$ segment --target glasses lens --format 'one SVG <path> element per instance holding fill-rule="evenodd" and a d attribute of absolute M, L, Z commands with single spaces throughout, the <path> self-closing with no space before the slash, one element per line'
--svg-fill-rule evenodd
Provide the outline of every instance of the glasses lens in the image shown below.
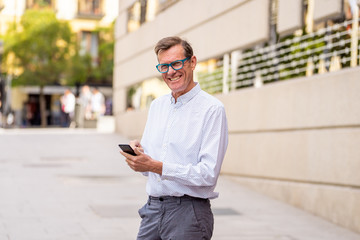
<path fill-rule="evenodd" d="M 182 68 L 183 66 L 183 62 L 181 61 L 176 61 L 172 63 L 171 64 L 172 68 L 176 70 L 178 70 Z"/>
<path fill-rule="evenodd" d="M 164 73 L 168 71 L 168 65 L 164 64 L 161 64 L 157 65 L 157 68 L 159 72 Z"/>

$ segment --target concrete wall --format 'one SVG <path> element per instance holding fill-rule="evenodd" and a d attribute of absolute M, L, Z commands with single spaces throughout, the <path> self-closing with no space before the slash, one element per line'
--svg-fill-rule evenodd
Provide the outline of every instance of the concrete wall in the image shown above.
<path fill-rule="evenodd" d="M 349 229 L 360 232 L 360 151 L 360 67 L 332 73 L 271 84 L 259 89 L 253 88 L 217 96 L 225 104 L 228 118 L 230 138 L 228 149 L 222 170 L 223 174 L 233 175 L 235 179 L 245 185 L 323 217 Z"/>

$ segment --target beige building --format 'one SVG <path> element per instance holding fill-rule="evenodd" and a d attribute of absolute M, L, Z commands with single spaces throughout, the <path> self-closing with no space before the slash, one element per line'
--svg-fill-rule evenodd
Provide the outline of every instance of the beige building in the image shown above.
<path fill-rule="evenodd" d="M 0 32 L 4 33 L 8 27 L 8 23 L 21 18 L 26 9 L 35 8 L 40 5 L 48 4 L 52 8 L 55 10 L 58 18 L 64 20 L 69 20 L 74 31 L 77 32 L 94 30 L 98 25 L 107 26 L 114 21 L 118 14 L 118 8 L 119 4 L 118 1 L 110 0 L 41 0 L 43 1 L 35 0 L 0 0 L 0 7 L 1 10 L 0 15 L 1 20 L 0 24 Z"/>
<path fill-rule="evenodd" d="M 89 53 L 95 61 L 98 57 L 99 39 L 98 32 L 94 31 L 99 27 L 106 27 L 113 23 L 119 12 L 119 2 L 116 0 L 0 0 L 0 34 L 5 34 L 10 22 L 20 21 L 21 17 L 27 9 L 36 8 L 43 6 L 47 6 L 53 9 L 56 13 L 58 19 L 69 21 L 72 30 L 76 33 L 81 46 L 81 51 Z M 24 107 L 24 102 L 32 102 L 35 106 L 39 104 L 38 99 L 39 91 L 39 87 L 18 87 L 12 89 L 11 94 L 8 94 L 8 102 L 15 113 L 15 125 L 19 126 L 22 125 L 22 117 L 21 112 Z M 59 96 L 64 93 L 65 87 L 46 86 L 44 90 L 46 97 L 46 101 L 51 102 L 46 108 L 53 116 L 48 124 L 57 126 L 60 113 L 59 104 Z M 100 91 L 104 93 L 107 98 L 112 98 L 112 91 L 111 87 L 100 87 Z M 33 124 L 37 125 L 39 120 L 34 120 Z M 8 80 L 2 79 L 4 84 Z M 75 87 L 72 91 L 75 93 Z"/>
<path fill-rule="evenodd" d="M 149 99 L 157 94 L 144 91 L 142 85 L 161 77 L 155 68 L 157 60 L 153 50 L 155 43 L 164 36 L 177 35 L 189 40 L 192 44 L 199 62 L 196 75 L 203 89 L 214 94 L 224 103 L 227 111 L 230 138 L 228 149 L 221 174 L 228 174 L 242 184 L 315 214 L 354 231 L 360 232 L 360 110 L 360 80 L 358 33 L 358 6 L 356 1 L 346 0 L 229 0 L 225 1 L 209 0 L 167 0 L 150 0 L 146 1 L 120 0 L 120 11 L 116 24 L 116 36 L 114 82 L 114 109 L 117 131 L 131 138 L 140 138 L 146 119 L 146 104 L 140 104 L 142 99 Z M 135 110 L 128 112 L 128 106 Z"/>

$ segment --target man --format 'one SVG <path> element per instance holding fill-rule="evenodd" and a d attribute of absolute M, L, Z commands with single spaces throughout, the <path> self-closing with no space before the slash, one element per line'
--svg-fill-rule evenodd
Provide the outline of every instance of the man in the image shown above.
<path fill-rule="evenodd" d="M 147 203 L 138 211 L 142 219 L 137 239 L 180 239 L 189 240 L 210 239 L 213 231 L 213 216 L 209 200 L 219 196 L 214 190 L 228 143 L 227 122 L 224 107 L 222 103 L 212 96 L 202 91 L 198 83 L 194 82 L 193 75 L 197 60 L 189 43 L 178 37 L 168 37 L 159 41 L 155 48 L 159 64 L 156 66 L 166 84 L 172 90 L 170 94 L 155 99 L 150 106 L 148 118 L 141 142 L 136 140 L 129 142 L 137 155 L 136 157 L 121 151 L 129 166 L 135 171 L 141 172 L 148 177 L 146 189 L 149 198 Z"/>
<path fill-rule="evenodd" d="M 91 97 L 91 107 L 92 117 L 93 119 L 97 119 L 105 113 L 105 98 L 103 94 L 95 87 L 93 90 Z"/>
<path fill-rule="evenodd" d="M 61 103 L 61 107 L 64 118 L 62 126 L 65 127 L 70 127 L 74 116 L 75 104 L 76 100 L 74 94 L 69 90 L 71 89 L 65 89 L 64 94 L 65 95 L 62 95 L 60 99 Z"/>
<path fill-rule="evenodd" d="M 85 118 L 86 120 L 91 119 L 91 102 L 92 94 L 89 85 L 84 85 L 81 89 L 80 95 L 79 97 L 79 101 L 81 108 L 81 112 L 80 116 L 81 120 L 81 124 L 79 125 L 83 126 Z"/>

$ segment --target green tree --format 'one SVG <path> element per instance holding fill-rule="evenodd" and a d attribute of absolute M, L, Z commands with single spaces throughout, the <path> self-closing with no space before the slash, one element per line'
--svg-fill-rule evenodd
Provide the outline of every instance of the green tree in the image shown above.
<path fill-rule="evenodd" d="M 69 58 L 69 54 L 72 44 L 72 34 L 71 29 L 68 23 L 59 21 L 53 11 L 46 9 L 40 9 L 38 10 L 27 10 L 21 18 L 20 24 L 14 23 L 9 29 L 5 37 L 4 52 L 4 56 L 7 60 L 7 73 L 13 75 L 13 85 L 31 85 L 40 86 L 40 99 L 41 125 L 46 127 L 46 105 L 43 90 L 45 85 L 51 85 L 66 81 L 66 72 Z"/>
<path fill-rule="evenodd" d="M 88 79 L 92 71 L 91 60 L 91 56 L 88 54 L 84 55 L 80 55 L 78 51 L 76 51 L 74 55 L 71 56 L 67 67 L 66 78 L 64 79 L 68 85 L 74 85 L 78 86 L 83 83 L 85 83 Z"/>

